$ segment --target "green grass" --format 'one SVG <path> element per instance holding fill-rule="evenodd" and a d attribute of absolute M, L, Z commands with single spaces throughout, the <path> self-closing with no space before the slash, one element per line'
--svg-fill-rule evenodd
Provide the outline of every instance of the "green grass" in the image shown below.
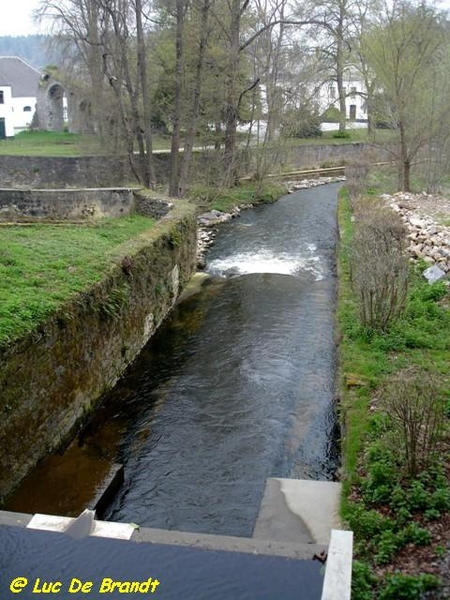
<path fill-rule="evenodd" d="M 339 218 L 341 238 L 339 262 L 339 284 L 338 321 L 341 335 L 340 354 L 341 373 L 364 383 L 344 390 L 342 408 L 349 433 L 344 441 L 343 449 L 346 474 L 350 483 L 357 476 L 356 467 L 368 426 L 368 407 L 374 391 L 387 375 L 401 368 L 415 366 L 429 369 L 444 378 L 448 368 L 448 354 L 450 350 L 450 310 L 438 304 L 442 296 L 449 296 L 444 284 L 438 283 L 430 286 L 420 274 L 426 265 L 419 265 L 411 270 L 409 298 L 405 312 L 397 322 L 393 323 L 387 332 L 380 333 L 365 331 L 359 323 L 357 305 L 350 285 L 349 268 L 349 250 L 353 233 L 350 205 L 346 191 L 342 190 L 340 195 Z"/>
<path fill-rule="evenodd" d="M 438 579 L 418 573 L 411 576 L 399 574 L 381 578 L 374 576 L 373 568 L 390 564 L 407 544 L 411 555 L 416 546 L 429 545 L 430 561 L 438 559 L 439 546 L 433 540 L 427 524 L 450 510 L 450 489 L 444 465 L 437 456 L 435 464 L 418 474 L 416 481 L 409 478 L 400 459 L 402 439 L 392 440 L 394 430 L 390 418 L 381 411 L 371 409 L 377 402 L 379 391 L 389 375 L 410 367 L 424 370 L 437 380 L 443 397 L 449 398 L 450 378 L 448 371 L 448 359 L 450 348 L 450 294 L 445 284 L 437 283 L 430 286 L 421 275 L 425 265 L 419 264 L 411 268 L 409 297 L 404 314 L 383 333 L 365 330 L 359 323 L 357 306 L 351 287 L 349 271 L 349 253 L 353 231 L 350 206 L 346 190 L 341 190 L 338 215 L 340 228 L 338 322 L 340 333 L 339 355 L 341 378 L 341 417 L 344 433 L 342 442 L 343 480 L 343 495 L 341 513 L 355 533 L 355 563 L 352 600 L 374 600 L 378 598 L 420 598 L 423 592 L 438 585 Z"/>
<path fill-rule="evenodd" d="M 0 155 L 31 156 L 52 156 L 56 157 L 73 156 L 81 156 L 103 154 L 111 149 L 106 150 L 101 145 L 98 137 L 93 135 L 83 135 L 64 132 L 34 131 L 22 131 L 13 138 L 4 140 L 0 140 Z M 166 138 L 154 137 L 153 142 L 153 146 L 154 150 L 170 150 L 170 139 Z"/>
<path fill-rule="evenodd" d="M 31 131 L 23 131 L 13 138 L 0 141 L 0 155 L 35 156 L 78 156 L 90 154 L 97 154 L 101 152 L 97 139 L 93 136 L 86 136 L 63 132 Z"/>
<path fill-rule="evenodd" d="M 147 230 L 153 225 L 155 220 L 140 216 L 135 216 L 118 219 L 108 219 L 94 225 L 48 225 L 40 224 L 24 226 L 1 226 L 0 231 L 0 275 L 2 283 L 0 291 L 0 346 L 5 345 L 22 335 L 32 330 L 72 296 L 101 280 L 116 259 L 121 256 L 120 245 Z"/>
<path fill-rule="evenodd" d="M 257 204 L 274 202 L 286 193 L 286 188 L 283 184 L 266 182 L 262 184 L 251 182 L 245 182 L 233 188 L 223 188 L 223 189 L 201 185 L 194 186 L 190 192 L 190 199 L 196 203 L 204 210 L 219 210 L 224 212 L 232 210 L 234 207 L 249 204 Z"/>
<path fill-rule="evenodd" d="M 93 135 L 84 135 L 65 132 L 33 131 L 26 130 L 19 133 L 13 138 L 0 141 L 0 155 L 31 156 L 78 156 L 103 154 L 107 151 L 101 145 L 98 137 Z M 365 129 L 349 130 L 349 138 L 339 139 L 332 136 L 337 132 L 324 132 L 320 138 L 304 139 L 286 139 L 281 143 L 285 148 L 307 145 L 338 145 L 359 142 L 374 141 L 369 139 Z M 153 136 L 153 149 L 157 151 L 170 150 L 170 137 Z M 387 130 L 378 130 L 377 135 L 377 142 L 384 142 L 392 139 L 392 132 Z M 280 142 L 276 142 L 277 147 Z"/>

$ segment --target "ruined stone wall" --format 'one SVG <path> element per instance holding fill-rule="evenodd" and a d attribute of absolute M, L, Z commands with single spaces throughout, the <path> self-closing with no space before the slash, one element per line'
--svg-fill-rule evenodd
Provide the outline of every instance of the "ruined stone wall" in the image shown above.
<path fill-rule="evenodd" d="M 76 221 L 82 221 L 108 217 L 118 217 L 130 214 L 135 210 L 134 190 L 130 188 L 99 188 L 93 189 L 56 189 L 38 190 L 0 189 L 0 221 L 18 222 L 49 221 L 59 221 L 63 220 Z"/>
<path fill-rule="evenodd" d="M 95 409 L 104 393 L 113 387 L 126 368 L 134 359 L 173 306 L 180 290 L 195 270 L 197 225 L 194 208 L 185 203 L 177 202 L 168 215 L 164 217 L 151 229 L 123 246 L 123 255 L 103 281 L 75 297 L 32 333 L 9 346 L 0 348 L 0 446 L 3 450 L 0 456 L 0 497 L 6 497 L 35 464 L 49 452 L 68 441 L 91 411 Z"/>

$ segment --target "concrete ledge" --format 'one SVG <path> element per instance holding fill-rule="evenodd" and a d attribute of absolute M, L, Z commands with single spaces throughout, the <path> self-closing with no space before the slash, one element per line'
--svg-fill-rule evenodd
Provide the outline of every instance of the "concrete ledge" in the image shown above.
<path fill-rule="evenodd" d="M 108 507 L 118 492 L 124 481 L 124 469 L 122 464 L 113 463 L 108 475 L 99 489 L 96 496 L 92 502 L 88 507 L 89 508 L 94 511 L 99 518 L 103 517 Z"/>
<path fill-rule="evenodd" d="M 269 478 L 266 483 L 265 491 L 254 530 L 253 537 L 260 539 L 272 539 L 282 541 L 309 543 L 328 545 L 332 529 L 340 528 L 339 508 L 341 489 L 341 485 L 336 482 L 274 478 Z"/>
<path fill-rule="evenodd" d="M 351 594 L 352 561 L 353 545 L 353 531 L 333 530 L 331 536 L 326 567 L 322 596 L 322 600 L 350 600 Z"/>
<path fill-rule="evenodd" d="M 323 546 L 312 544 L 300 544 L 217 535 L 148 528 L 142 528 L 130 523 L 118 523 L 94 520 L 91 535 L 95 537 L 102 537 L 128 540 L 138 543 L 149 543 L 201 548 L 207 550 L 219 550 L 271 556 L 281 556 L 296 559 L 312 559 L 323 550 Z M 0 525 L 5 525 L 63 533 L 76 522 L 75 518 L 39 514 L 31 515 L 4 511 L 0 511 Z"/>

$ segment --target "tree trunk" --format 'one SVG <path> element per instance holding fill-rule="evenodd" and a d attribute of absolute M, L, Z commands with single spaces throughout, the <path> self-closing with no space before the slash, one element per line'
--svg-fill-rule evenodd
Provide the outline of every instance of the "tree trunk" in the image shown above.
<path fill-rule="evenodd" d="M 135 8 L 136 12 L 137 57 L 140 80 L 142 92 L 143 114 L 143 123 L 145 146 L 145 154 L 142 158 L 144 165 L 143 167 L 146 187 L 153 188 L 155 184 L 155 174 L 153 161 L 150 104 L 147 76 L 146 63 L 146 55 L 145 40 L 142 23 L 142 0 L 136 0 Z"/>
<path fill-rule="evenodd" d="M 402 117 L 399 124 L 400 140 L 400 156 L 399 185 L 399 189 L 406 192 L 410 192 L 410 157 L 408 153 L 408 149 L 405 130 L 405 126 Z"/>
<path fill-rule="evenodd" d="M 169 196 L 174 197 L 179 197 L 179 165 L 180 143 L 181 113 L 181 104 L 182 82 L 183 67 L 182 63 L 183 59 L 183 40 L 184 18 L 184 0 L 177 0 L 176 5 L 176 61 L 175 84 L 175 102 L 174 111 L 172 119 L 172 130 L 170 162 Z"/>
<path fill-rule="evenodd" d="M 200 38 L 196 68 L 194 95 L 190 121 L 186 137 L 182 162 L 180 171 L 179 188 L 179 196 L 184 196 L 187 187 L 192 159 L 192 154 L 195 138 L 196 128 L 199 112 L 202 81 L 202 74 L 205 51 L 209 34 L 208 27 L 209 12 L 211 3 L 210 0 L 203 0 L 201 11 L 200 34 Z"/>
<path fill-rule="evenodd" d="M 340 10 L 339 21 L 336 33 L 336 40 L 337 44 L 336 53 L 336 78 L 338 93 L 340 115 L 339 116 L 339 134 L 344 134 L 346 129 L 346 91 L 344 85 L 344 72 L 345 66 L 344 43 L 343 33 L 344 15 L 341 2 L 340 4 Z"/>
<path fill-rule="evenodd" d="M 222 126 L 221 122 L 217 121 L 215 124 L 215 141 L 214 148 L 216 151 L 220 151 L 221 147 L 222 135 L 223 133 Z"/>
<path fill-rule="evenodd" d="M 229 187 L 236 185 L 238 178 L 236 155 L 236 136 L 238 116 L 237 111 L 237 83 L 240 65 L 240 49 L 239 49 L 241 10 L 241 4 L 240 0 L 232 0 L 231 9 L 230 34 L 229 55 L 228 68 L 226 78 L 226 86 L 227 90 L 225 116 L 225 148 L 224 157 L 225 165 L 224 186 Z"/>

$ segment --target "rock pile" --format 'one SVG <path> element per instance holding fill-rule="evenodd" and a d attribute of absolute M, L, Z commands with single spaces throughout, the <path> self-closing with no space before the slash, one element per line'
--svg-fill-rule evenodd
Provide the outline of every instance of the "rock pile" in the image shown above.
<path fill-rule="evenodd" d="M 214 228 L 218 225 L 226 222 L 240 215 L 240 207 L 235 207 L 231 212 L 227 213 L 215 210 L 199 215 L 198 220 L 197 253 L 197 267 L 202 270 L 205 266 L 205 254 L 208 248 L 213 244 L 216 233 Z M 251 206 L 246 204 L 246 208 Z"/>
<path fill-rule="evenodd" d="M 437 203 L 436 197 L 424 193 L 420 194 L 415 194 L 399 192 L 393 195 L 385 194 L 381 196 L 395 212 L 401 216 L 407 228 L 409 244 L 408 249 L 411 256 L 416 259 L 421 258 L 427 263 L 436 265 L 445 273 L 450 273 L 450 227 L 438 223 L 436 218 L 425 213 L 428 203 L 433 213 L 442 214 L 435 210 Z M 440 205 L 446 207 L 444 199 Z"/>
<path fill-rule="evenodd" d="M 335 177 L 321 177 L 314 179 L 305 179 L 298 181 L 286 181 L 287 191 L 289 194 L 302 189 L 307 189 L 336 182 L 345 181 L 345 176 L 337 176 Z"/>

